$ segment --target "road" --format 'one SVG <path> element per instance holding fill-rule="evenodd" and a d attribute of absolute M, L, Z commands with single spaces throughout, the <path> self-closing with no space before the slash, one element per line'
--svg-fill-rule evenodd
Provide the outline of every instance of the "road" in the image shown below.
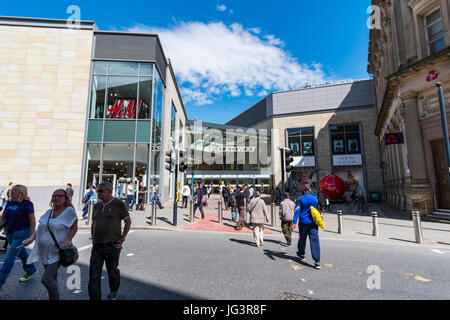
<path fill-rule="evenodd" d="M 251 235 L 189 231 L 136 231 L 129 235 L 121 255 L 120 266 L 122 281 L 119 300 L 184 299 L 206 299 L 210 300 L 275 299 L 284 292 L 315 299 L 450 299 L 450 246 L 431 247 L 405 243 L 381 243 L 368 241 L 327 238 L 325 232 L 322 241 L 322 270 L 313 270 L 308 243 L 307 260 L 301 264 L 296 256 L 296 245 L 285 247 L 279 234 L 267 236 L 264 247 L 255 248 Z M 89 232 L 80 230 L 74 241 L 80 251 L 80 258 L 77 264 L 81 272 L 81 288 L 66 288 L 69 275 L 64 267 L 59 270 L 59 282 L 61 298 L 68 300 L 88 300 L 87 286 L 90 251 Z M 39 281 L 44 269 L 38 265 L 39 275 L 21 285 L 16 281 L 23 273 L 21 262 L 17 262 L 0 295 L 0 299 L 31 300 L 47 300 L 47 292 Z M 367 272 L 368 266 L 378 266 L 381 271 L 381 290 L 371 290 L 367 289 L 367 281 L 370 276 Z M 104 296 L 109 293 L 106 277 L 101 282 Z M 1 254 L 0 261 L 5 257 Z"/>

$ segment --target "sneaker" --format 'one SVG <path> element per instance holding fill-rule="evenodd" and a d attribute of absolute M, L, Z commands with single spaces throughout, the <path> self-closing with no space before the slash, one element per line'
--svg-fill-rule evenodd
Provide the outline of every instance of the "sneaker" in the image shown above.
<path fill-rule="evenodd" d="M 314 268 L 318 270 L 322 269 L 321 268 L 320 263 L 315 263 Z"/>
<path fill-rule="evenodd" d="M 26 274 L 18 280 L 18 281 L 22 283 L 27 281 L 35 274 L 30 274 L 28 273 Z"/>
<path fill-rule="evenodd" d="M 300 260 L 301 262 L 302 260 L 302 262 L 306 260 L 304 254 L 303 256 L 301 255 L 299 256 Z"/>
<path fill-rule="evenodd" d="M 112 291 L 107 297 L 108 300 L 117 300 L 118 291 Z"/>

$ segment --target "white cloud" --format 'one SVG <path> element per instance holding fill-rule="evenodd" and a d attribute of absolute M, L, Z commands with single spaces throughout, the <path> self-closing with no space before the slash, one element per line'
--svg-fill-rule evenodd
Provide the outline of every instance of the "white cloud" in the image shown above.
<path fill-rule="evenodd" d="M 226 5 L 222 4 L 217 4 L 216 7 L 217 10 L 223 12 L 227 10 L 227 9 Z"/>
<path fill-rule="evenodd" d="M 325 75 L 320 64 L 309 65 L 301 63 L 287 51 L 283 49 L 284 43 L 273 35 L 266 34 L 259 28 L 246 29 L 240 24 L 236 23 L 229 25 L 219 22 L 188 22 L 179 24 L 169 29 L 148 27 L 143 25 L 137 25 L 127 30 L 137 32 L 150 32 L 159 34 L 163 47 L 168 58 L 173 62 L 176 74 L 181 87 L 184 101 L 200 105 L 212 104 L 221 96 L 238 97 L 242 95 L 253 96 L 263 96 L 274 90 L 286 90 L 300 87 L 307 82 L 323 81 Z"/>

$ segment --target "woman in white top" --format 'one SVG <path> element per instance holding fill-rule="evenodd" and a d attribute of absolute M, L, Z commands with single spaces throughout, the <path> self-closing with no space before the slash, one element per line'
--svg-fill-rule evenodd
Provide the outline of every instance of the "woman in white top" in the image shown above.
<path fill-rule="evenodd" d="M 49 227 L 61 248 L 66 248 L 72 246 L 72 241 L 78 229 L 78 218 L 68 193 L 63 189 L 59 189 L 54 192 L 50 204 L 51 208 L 40 218 L 38 228 L 36 233 L 23 244 L 28 247 L 32 242 L 36 240 L 35 246 L 33 248 L 28 259 L 27 263 L 32 263 L 40 261 L 44 264 L 45 271 L 42 277 L 42 283 L 48 291 L 50 300 L 59 300 L 58 284 L 57 279 L 57 272 L 60 265 L 59 250 L 50 234 Z"/>

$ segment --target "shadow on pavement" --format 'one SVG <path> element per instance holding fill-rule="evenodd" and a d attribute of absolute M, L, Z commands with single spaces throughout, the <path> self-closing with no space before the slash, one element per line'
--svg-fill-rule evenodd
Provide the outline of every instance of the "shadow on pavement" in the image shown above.
<path fill-rule="evenodd" d="M 130 277 L 124 276 L 122 270 L 121 283 L 117 300 L 198 300 L 202 298 L 165 288 L 162 286 L 139 281 Z M 41 264 L 37 264 L 38 274 L 25 283 L 19 284 L 17 281 L 18 276 L 22 275 L 23 271 L 20 263 L 16 263 L 11 274 L 0 293 L 0 300 L 48 300 L 48 295 L 47 291 L 41 283 L 41 278 L 44 271 Z M 58 281 L 60 297 L 61 300 L 89 300 L 88 288 L 89 276 L 89 265 L 79 263 L 75 265 L 80 268 L 81 282 L 81 286 L 78 288 L 69 289 L 67 285 L 76 282 L 70 280 L 73 274 L 67 274 L 67 269 L 61 267 L 58 271 Z M 102 273 L 101 288 L 102 286 L 102 299 L 106 299 L 106 297 L 109 293 L 108 278 L 105 268 Z M 2 262 L 5 255 L 1 255 L 0 258 Z"/>
<path fill-rule="evenodd" d="M 297 256 L 290 256 L 285 252 L 274 251 L 266 249 L 264 249 L 264 254 L 272 260 L 276 260 L 276 258 L 280 259 L 291 260 L 291 261 L 307 267 L 314 268 L 314 266 L 313 265 L 300 260 L 301 259 Z"/>

